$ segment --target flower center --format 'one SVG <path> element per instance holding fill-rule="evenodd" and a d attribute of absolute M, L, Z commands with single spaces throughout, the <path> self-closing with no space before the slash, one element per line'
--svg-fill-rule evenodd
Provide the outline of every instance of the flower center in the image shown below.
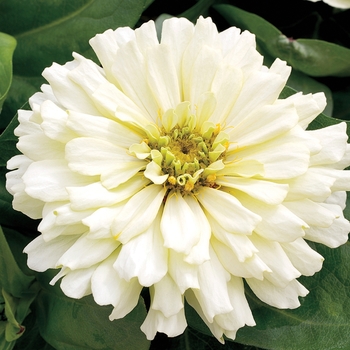
<path fill-rule="evenodd" d="M 215 184 L 216 176 L 216 172 L 224 167 L 223 159 L 224 160 L 229 141 L 228 135 L 220 130 L 220 126 L 208 121 L 198 125 L 198 118 L 195 113 L 192 113 L 187 103 L 188 108 L 184 108 L 183 103 L 176 108 L 168 111 L 160 118 L 163 125 L 159 126 L 152 124 L 145 128 L 145 132 L 147 136 L 141 143 L 132 145 L 129 150 L 140 159 L 147 159 L 149 162 L 143 174 L 156 184 L 165 184 L 169 190 L 177 191 L 184 195 L 197 191 L 199 186 L 219 187 Z"/>

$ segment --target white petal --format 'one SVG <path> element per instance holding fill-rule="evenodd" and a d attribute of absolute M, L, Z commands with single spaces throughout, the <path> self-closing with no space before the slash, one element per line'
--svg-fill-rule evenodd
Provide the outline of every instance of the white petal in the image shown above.
<path fill-rule="evenodd" d="M 154 221 L 156 217 L 165 196 L 166 188 L 156 185 L 150 185 L 145 188 L 136 194 L 129 200 L 120 213 L 115 219 L 112 225 L 112 230 L 113 234 L 121 243 L 125 244 L 133 237 L 147 230 Z"/>
<path fill-rule="evenodd" d="M 287 243 L 282 243 L 281 245 L 290 260 L 297 270 L 301 272 L 304 276 L 310 276 L 317 272 L 321 270 L 324 259 L 321 255 L 309 247 L 309 246 L 301 237 L 293 242 Z"/>
<path fill-rule="evenodd" d="M 119 186 L 115 189 L 111 190 L 106 189 L 99 181 L 86 186 L 80 187 L 67 187 L 72 208 L 75 210 L 83 210 L 113 205 L 131 197 L 145 187 L 149 181 L 141 176 L 135 176 Z"/>
<path fill-rule="evenodd" d="M 90 238 L 97 239 L 101 239 L 108 238 L 112 237 L 111 225 L 115 218 L 121 211 L 125 203 L 126 202 L 122 202 L 117 205 L 112 207 L 108 207 L 100 208 L 93 212 L 94 213 L 81 221 L 90 229 L 88 234 Z"/>
<path fill-rule="evenodd" d="M 68 193 L 66 189 L 67 186 L 83 186 L 93 182 L 93 178 L 86 177 L 82 175 L 73 172 L 69 169 L 64 160 L 43 160 L 31 164 L 23 176 L 23 181 L 26 187 L 25 191 L 31 196 L 46 202 L 50 202 L 68 200 Z"/>
<path fill-rule="evenodd" d="M 293 309 L 299 307 L 300 303 L 297 296 L 305 297 L 308 293 L 307 289 L 301 285 L 298 281 L 292 280 L 287 286 L 283 287 L 278 287 L 269 281 L 265 279 L 261 281 L 254 279 L 245 279 L 250 287 L 260 300 L 272 306 L 282 309 Z"/>
<path fill-rule="evenodd" d="M 177 73 L 180 90 L 182 97 L 182 59 L 183 53 L 189 42 L 190 41 L 194 31 L 194 27 L 191 22 L 184 18 L 172 18 L 163 22 L 161 38 L 161 43 L 166 45 L 171 48 L 172 55 L 172 59 Z"/>
<path fill-rule="evenodd" d="M 156 100 L 158 105 L 161 109 L 164 112 L 171 108 L 173 108 L 181 102 L 180 89 L 176 68 L 172 57 L 173 53 L 172 49 L 173 48 L 163 44 L 147 49 L 146 59 L 147 75 L 147 80 L 150 88 Z"/>
<path fill-rule="evenodd" d="M 348 240 L 348 234 L 350 230 L 350 225 L 349 221 L 344 218 L 342 210 L 338 205 L 334 205 L 328 204 L 326 208 L 332 211 L 337 217 L 333 222 L 330 227 L 323 228 L 312 226 L 306 231 L 305 238 L 309 240 L 327 245 L 328 247 L 335 248 L 341 245 L 346 243 Z"/>
<path fill-rule="evenodd" d="M 237 189 L 246 193 L 250 196 L 257 199 L 262 201 L 268 204 L 275 205 L 280 204 L 285 198 L 288 192 L 288 188 L 289 188 L 287 184 L 281 184 L 268 181 L 238 177 L 229 176 L 217 177 L 216 183 L 219 185 Z"/>
<path fill-rule="evenodd" d="M 224 268 L 234 276 L 249 278 L 253 277 L 262 280 L 264 277 L 264 272 L 271 272 L 271 269 L 255 254 L 250 257 L 246 258 L 243 262 L 238 259 L 234 251 L 228 246 L 222 243 L 216 239 L 212 237 L 211 242 L 212 246 Z"/>
<path fill-rule="evenodd" d="M 134 41 L 129 41 L 123 48 L 123 50 L 118 50 L 112 69 L 112 74 L 117 80 L 124 94 L 132 100 L 144 114 L 148 116 L 149 120 L 155 122 L 157 117 L 158 106 L 154 96 L 148 84 L 146 76 L 147 72 L 145 58 L 138 47 L 137 43 Z"/>
<path fill-rule="evenodd" d="M 199 226 L 200 237 L 198 243 L 192 248 L 190 253 L 183 259 L 190 264 L 195 264 L 199 265 L 205 261 L 210 259 L 209 252 L 209 248 L 211 232 L 211 228 L 207 218 L 199 204 L 194 197 L 190 196 L 186 196 L 184 199 L 191 209 L 194 215 L 197 219 L 197 222 Z"/>
<path fill-rule="evenodd" d="M 149 163 L 148 164 L 144 172 L 144 176 L 149 179 L 155 184 L 159 185 L 164 183 L 167 179 L 169 175 L 170 174 L 165 174 L 163 175 L 162 169 L 158 164 L 153 161 Z"/>
<path fill-rule="evenodd" d="M 116 146 L 106 141 L 88 137 L 79 137 L 81 138 L 76 138 L 66 144 L 66 158 L 71 169 L 84 175 L 99 175 L 113 170 L 114 164 L 118 164 L 120 162 L 124 162 L 135 161 L 135 157 L 130 156 L 125 148 Z"/>
<path fill-rule="evenodd" d="M 132 129 L 125 126 L 115 121 L 103 117 L 90 115 L 77 112 L 69 111 L 67 122 L 67 126 L 74 131 L 76 135 L 83 137 L 92 137 L 112 143 L 120 147 L 127 148 L 132 144 L 140 141 L 143 136 L 138 134 Z"/>
<path fill-rule="evenodd" d="M 172 250 L 169 250 L 168 264 L 168 268 L 169 274 L 175 282 L 180 290 L 182 294 L 189 288 L 200 288 L 198 280 L 198 269 L 197 265 L 193 265 L 188 263 L 184 260 L 184 255 L 176 252 Z"/>
<path fill-rule="evenodd" d="M 79 299 L 87 295 L 91 294 L 91 277 L 97 267 L 95 265 L 91 267 L 86 269 L 81 269 L 73 271 L 68 272 L 63 278 L 61 282 L 60 286 L 65 295 L 71 298 Z"/>
<path fill-rule="evenodd" d="M 66 121 L 67 123 L 68 113 L 50 100 L 46 100 L 41 104 L 40 108 L 41 116 L 43 121 L 40 125 L 45 134 L 52 139 L 65 143 L 77 135 L 67 127 Z"/>
<path fill-rule="evenodd" d="M 118 273 L 113 269 L 113 264 L 119 252 L 115 252 L 108 258 L 103 261 L 96 269 L 91 278 L 91 287 L 94 299 L 98 305 L 105 305 L 112 304 L 114 308 L 110 316 L 110 320 L 122 318 L 132 310 L 137 305 L 142 287 L 139 284 L 136 278 L 128 282 L 119 277 Z"/>
<path fill-rule="evenodd" d="M 299 124 L 305 129 L 312 120 L 314 119 L 322 112 L 326 105 L 326 99 L 324 93 L 311 94 L 303 95 L 301 93 L 297 93 L 285 99 L 294 103 L 296 109 L 299 116 Z"/>
<path fill-rule="evenodd" d="M 91 267 L 91 266 L 104 260 L 118 247 L 119 243 L 112 239 L 114 238 L 96 240 L 88 238 L 86 234 L 80 237 L 60 258 L 57 263 L 57 266 L 61 265 L 68 267 L 72 270 Z"/>
<path fill-rule="evenodd" d="M 76 67 L 78 63 L 75 61 L 66 63 L 63 67 L 55 63 L 50 67 L 45 69 L 42 74 L 47 81 L 49 82 L 56 97 L 61 104 L 67 109 L 74 110 L 78 110 L 81 112 L 94 115 L 98 115 L 99 113 L 93 102 L 83 89 L 77 84 L 71 80 L 68 76 L 69 72 Z"/>
<path fill-rule="evenodd" d="M 172 193 L 168 195 L 165 204 L 163 214 L 161 220 L 160 227 L 164 240 L 165 247 L 170 248 L 180 253 L 189 254 L 192 248 L 199 242 L 200 236 L 200 227 L 198 219 L 180 193 Z"/>
<path fill-rule="evenodd" d="M 164 316 L 168 318 L 172 316 L 177 314 L 184 308 L 183 297 L 175 283 L 169 275 L 165 275 L 162 279 L 153 286 L 154 290 L 154 294 L 152 296 L 152 300 L 151 307 L 152 309 L 160 311 Z"/>
<path fill-rule="evenodd" d="M 64 144 L 57 141 L 51 139 L 44 134 L 33 134 L 29 135 L 25 135 L 20 137 L 18 142 L 17 147 L 21 152 L 34 161 L 38 161 L 48 159 L 64 159 Z"/>
<path fill-rule="evenodd" d="M 251 239 L 253 243 L 259 251 L 257 254 L 272 271 L 271 273 L 265 273 L 265 279 L 269 280 L 277 287 L 283 288 L 287 286 L 289 282 L 300 276 L 301 274 L 293 265 L 279 243 L 263 239 L 256 235 L 253 235 Z"/>
<path fill-rule="evenodd" d="M 245 297 L 243 279 L 232 276 L 230 281 L 227 283 L 228 287 L 229 295 L 231 303 L 234 308 L 232 312 L 226 314 L 216 315 L 215 320 L 225 331 L 225 335 L 227 335 L 226 329 L 228 332 L 229 330 L 230 338 L 234 340 L 233 334 L 240 328 L 246 325 L 251 326 L 255 326 L 255 322 L 248 303 Z"/>
<path fill-rule="evenodd" d="M 133 277 L 137 277 L 141 285 L 148 287 L 158 282 L 166 274 L 168 267 L 168 254 L 167 249 L 164 248 L 163 241 L 159 227 L 160 216 L 159 214 L 156 220 L 146 231 L 130 240 L 130 241 L 123 245 L 114 266 L 115 270 L 117 270 L 121 278 L 122 278 L 129 282 Z"/>
<path fill-rule="evenodd" d="M 328 227 L 332 224 L 333 221 L 336 217 L 335 213 L 329 210 L 324 206 L 319 203 L 310 200 L 306 198 L 301 200 L 284 202 L 284 206 L 290 210 L 297 216 L 311 226 Z"/>
<path fill-rule="evenodd" d="M 264 105 L 272 103 L 277 99 L 286 82 L 285 72 L 290 73 L 290 67 L 285 66 L 280 73 L 271 71 L 266 72 L 260 71 L 253 71 L 244 83 L 234 106 L 226 120 L 230 125 L 236 125 L 254 110 L 259 108 Z"/>
<path fill-rule="evenodd" d="M 219 223 L 224 229 L 230 232 L 244 234 L 251 234 L 251 233 L 262 218 L 243 207 L 239 201 L 231 195 L 222 191 L 209 188 L 210 187 L 202 187 L 196 196 L 201 204 Z"/>
<path fill-rule="evenodd" d="M 346 133 L 346 123 L 338 123 L 340 124 L 333 125 L 320 129 L 316 130 L 308 131 L 311 135 L 318 138 L 322 146 L 322 150 L 318 153 L 312 156 L 310 160 L 310 166 L 313 166 L 323 164 L 331 164 L 336 163 L 342 159 L 346 151 L 347 141 L 348 137 Z"/>
<path fill-rule="evenodd" d="M 145 333 L 148 340 L 152 340 L 155 336 L 157 332 L 165 333 L 170 337 L 175 337 L 183 333 L 187 325 L 186 319 L 183 308 L 179 313 L 168 318 L 166 317 L 159 311 L 154 310 L 151 308 L 148 312 L 147 316 L 145 320 L 141 326 L 141 330 Z"/>
<path fill-rule="evenodd" d="M 214 317 L 219 314 L 230 312 L 234 309 L 230 303 L 227 286 L 227 282 L 230 278 L 230 274 L 224 269 L 217 257 L 215 252 L 211 249 L 210 254 L 211 260 L 205 262 L 198 267 L 198 279 L 200 287 L 199 289 L 193 289 L 194 294 L 198 300 L 205 315 L 209 322 L 212 322 Z"/>
<path fill-rule="evenodd" d="M 209 215 L 207 215 L 209 221 L 211 226 L 213 235 L 220 241 L 229 247 L 236 256 L 240 262 L 244 262 L 248 258 L 252 257 L 254 253 L 258 251 L 251 242 L 248 236 L 239 234 L 232 233 L 225 230 L 214 218 Z"/>
<path fill-rule="evenodd" d="M 42 236 L 39 236 L 32 241 L 24 248 L 24 252 L 28 254 L 28 259 L 27 263 L 29 267 L 33 270 L 41 272 L 45 271 L 50 268 L 56 268 L 57 262 L 60 258 L 75 242 L 78 239 L 79 235 L 73 236 L 62 236 L 48 242 L 44 241 Z"/>

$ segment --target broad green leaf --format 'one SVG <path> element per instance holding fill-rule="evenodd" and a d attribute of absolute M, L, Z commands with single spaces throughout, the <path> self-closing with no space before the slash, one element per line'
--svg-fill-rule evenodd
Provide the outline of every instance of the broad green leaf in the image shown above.
<path fill-rule="evenodd" d="M 0 33 L 0 112 L 8 92 L 11 85 L 12 77 L 12 58 L 16 45 L 16 40 L 11 36 L 4 33 Z"/>
<path fill-rule="evenodd" d="M 12 349 L 16 340 L 21 337 L 26 328 L 21 324 L 30 311 L 29 307 L 37 295 L 38 289 L 38 285 L 34 281 L 34 277 L 25 275 L 21 270 L 18 265 L 7 242 L 2 230 L 0 226 L 0 309 L 1 313 L 0 324 L 0 341 L 1 349 Z"/>
<path fill-rule="evenodd" d="M 310 39 L 296 39 L 288 38 L 284 35 L 275 27 L 264 19 L 254 14 L 242 10 L 234 6 L 222 4 L 213 7 L 227 20 L 230 25 L 234 25 L 248 30 L 256 35 L 257 41 L 260 47 L 274 57 L 278 57 L 288 62 L 294 68 L 306 74 L 319 77 L 322 76 L 350 76 L 350 50 L 342 46 L 320 40 Z"/>
<path fill-rule="evenodd" d="M 21 298 L 23 294 L 27 290 L 29 286 L 33 281 L 33 277 L 28 276 L 24 274 L 18 266 L 16 261 L 7 242 L 1 227 L 0 228 L 0 288 L 4 289 L 14 297 Z"/>
<path fill-rule="evenodd" d="M 40 332 L 43 338 L 52 346 L 58 350 L 90 350 L 101 349 L 105 350 L 126 349 L 136 349 L 140 350 L 149 348 L 149 342 L 141 331 L 140 327 L 146 315 L 146 311 L 142 298 L 131 313 L 119 320 L 110 321 L 108 317 L 112 310 L 111 306 L 100 306 L 96 304 L 91 296 L 77 300 L 66 297 L 59 288 L 58 284 L 52 287 L 49 282 L 57 271 L 49 271 L 45 273 L 38 274 L 38 280 L 43 288 L 36 301 L 37 310 Z"/>

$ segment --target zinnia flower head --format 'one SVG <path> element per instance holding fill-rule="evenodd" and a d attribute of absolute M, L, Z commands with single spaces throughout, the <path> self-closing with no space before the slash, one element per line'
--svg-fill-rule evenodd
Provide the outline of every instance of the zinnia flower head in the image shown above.
<path fill-rule="evenodd" d="M 184 308 L 185 300 L 195 309 L 218 339 L 223 342 L 223 334 L 232 339 L 240 327 L 255 324 L 244 293 L 243 279 L 261 300 L 278 308 L 297 308 L 300 304 L 298 298 L 309 293 L 296 279 L 302 275 L 311 275 L 321 269 L 323 258 L 306 243 L 304 239 L 336 247 L 346 242 L 350 226 L 342 213 L 350 183 L 349 172 L 341 170 L 350 164 L 345 122 L 312 132 L 305 128 L 326 107 L 323 93 L 304 95 L 298 93 L 286 99 L 278 99 L 290 73 L 290 68 L 278 58 L 269 69 L 262 64 L 263 58 L 256 50 L 254 35 L 232 27 L 219 34 L 210 18 L 199 18 L 196 25 L 183 18 L 164 21 L 160 43 L 152 20 L 138 29 L 120 28 L 96 35 L 90 42 L 103 67 L 75 53 L 73 61 L 63 65 L 54 64 L 42 73 L 49 83 L 30 99 L 31 111 L 19 110 L 18 148 L 22 153 L 8 162 L 7 188 L 14 196 L 13 207 L 33 218 L 43 218 L 38 229 L 42 233 L 25 248 L 30 269 L 41 271 L 51 268 L 61 269 L 52 284 L 62 277 L 61 288 L 68 297 L 79 298 L 91 293 L 99 305 L 113 304 L 110 320 L 124 317 L 136 306 L 142 287 L 149 287 L 151 302 L 147 316 L 141 328 L 151 340 L 158 330 L 172 336 L 180 335 L 186 327 Z"/>

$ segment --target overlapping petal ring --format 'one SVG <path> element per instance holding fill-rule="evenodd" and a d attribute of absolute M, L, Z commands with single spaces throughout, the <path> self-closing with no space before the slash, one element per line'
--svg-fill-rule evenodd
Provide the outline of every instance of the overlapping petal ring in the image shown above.
<path fill-rule="evenodd" d="M 185 301 L 195 309 L 218 339 L 223 342 L 223 334 L 234 340 L 238 328 L 255 323 L 244 293 L 243 279 L 262 301 L 278 308 L 295 308 L 299 306 L 298 297 L 309 293 L 296 279 L 302 275 L 311 275 L 321 269 L 323 258 L 304 241 L 319 242 L 333 248 L 346 242 L 350 226 L 342 213 L 350 183 L 349 171 L 342 170 L 350 164 L 350 152 L 344 123 L 313 131 L 306 130 L 309 123 L 324 109 L 326 102 L 323 93 L 305 95 L 298 93 L 285 99 L 278 99 L 290 73 L 290 68 L 278 58 L 269 69 L 262 64 L 263 58 L 256 50 L 254 35 L 232 27 L 219 33 L 210 18 L 200 18 L 195 25 L 185 19 L 172 18 L 164 22 L 160 42 L 152 20 L 135 30 L 123 28 L 97 35 L 90 42 L 101 63 L 102 67 L 74 52 L 74 60 L 63 65 L 54 64 L 42 73 L 48 83 L 30 99 L 31 111 L 20 110 L 16 135 L 20 138 L 17 146 L 21 153 L 8 161 L 7 190 L 14 195 L 13 207 L 34 219 L 42 218 L 39 228 L 41 234 L 25 248 L 29 267 L 39 272 L 53 267 L 61 270 L 51 283 L 62 278 L 61 288 L 68 297 L 79 298 L 92 293 L 97 304 L 113 304 L 111 319 L 122 318 L 136 306 L 142 287 L 149 287 L 151 302 L 147 316 L 141 328 L 150 340 L 158 331 L 173 336 L 181 334 L 187 325 L 184 310 Z"/>

